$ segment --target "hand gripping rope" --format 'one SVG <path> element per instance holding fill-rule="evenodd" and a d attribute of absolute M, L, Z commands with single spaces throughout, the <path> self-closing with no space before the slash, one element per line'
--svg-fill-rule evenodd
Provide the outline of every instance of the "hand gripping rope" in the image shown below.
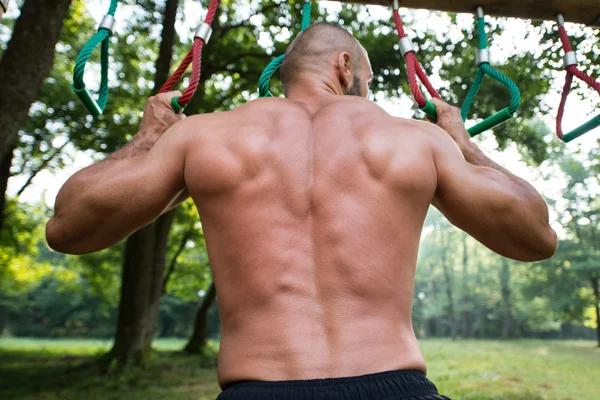
<path fill-rule="evenodd" d="M 478 21 L 479 50 L 477 56 L 478 73 L 461 109 L 461 114 L 463 121 L 466 121 L 473 102 L 479 91 L 483 79 L 487 75 L 503 85 L 509 90 L 511 97 L 511 101 L 510 105 L 499 112 L 489 117 L 480 123 L 467 130 L 472 137 L 501 124 L 509 119 L 513 118 L 520 105 L 521 97 L 520 92 L 516 84 L 506 76 L 495 70 L 490 65 L 490 59 L 485 27 L 484 13 L 482 7 L 477 7 L 476 14 Z"/>
<path fill-rule="evenodd" d="M 273 97 L 272 93 L 269 90 L 269 83 L 271 78 L 273 74 L 281 65 L 285 57 L 285 53 L 272 60 L 267 66 L 261 75 L 258 82 L 259 90 L 259 97 Z M 305 0 L 303 7 L 302 15 L 301 32 L 307 29 L 310 25 L 311 20 L 310 16 L 311 12 L 311 0 Z"/>
<path fill-rule="evenodd" d="M 400 39 L 399 43 L 401 55 L 405 58 L 407 67 L 407 73 L 412 94 L 420 109 L 426 113 L 432 120 L 437 121 L 437 112 L 435 106 L 425 98 L 419 87 L 417 78 L 421 81 L 428 91 L 431 96 L 439 99 L 441 97 L 431 84 L 421 65 L 418 61 L 416 55 L 412 42 L 406 35 L 402 21 L 398 11 L 399 7 L 399 0 L 394 0 L 393 5 L 393 15 L 397 30 Z"/>
<path fill-rule="evenodd" d="M 190 81 L 188 88 L 184 91 L 182 96 L 174 98 L 171 105 L 175 112 L 183 110 L 194 95 L 199 85 L 201 72 L 201 56 L 203 47 L 210 39 L 212 32 L 211 25 L 216 13 L 219 4 L 219 0 L 210 0 L 207 14 L 204 21 L 196 31 L 193 46 L 172 76 L 167 80 L 159 92 L 160 93 L 171 91 L 181 78 L 191 63 L 192 65 L 192 71 Z"/>
<path fill-rule="evenodd" d="M 572 48 L 566 31 L 564 25 L 565 22 L 562 14 L 557 15 L 559 33 L 565 55 L 564 58 L 565 68 L 567 72 L 566 80 L 558 112 L 557 121 L 557 136 L 565 142 L 569 142 L 600 126 L 600 114 L 567 134 L 563 134 L 562 123 L 566 102 L 571 89 L 574 76 L 585 82 L 600 94 L 600 83 L 590 76 L 580 71 L 577 67 L 578 62 L 575 53 Z"/>
<path fill-rule="evenodd" d="M 119 1 L 117 0 L 111 0 L 108 12 L 102 20 L 98 28 L 98 32 L 91 38 L 81 51 L 76 61 L 73 73 L 73 83 L 72 88 L 88 110 L 94 116 L 99 116 L 104 110 L 108 100 L 108 83 L 109 53 L 110 37 L 112 36 L 115 21 L 114 17 Z M 94 100 L 90 92 L 86 87 L 84 80 L 85 67 L 94 49 L 101 43 L 101 76 L 98 97 L 98 101 Z"/>

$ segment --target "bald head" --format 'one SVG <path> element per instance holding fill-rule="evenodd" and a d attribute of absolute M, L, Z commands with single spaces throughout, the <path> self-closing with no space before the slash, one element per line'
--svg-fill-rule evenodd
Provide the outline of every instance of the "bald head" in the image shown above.
<path fill-rule="evenodd" d="M 298 82 L 299 77 L 308 74 L 318 77 L 330 70 L 339 62 L 340 55 L 344 55 L 350 65 L 353 72 L 348 88 L 355 87 L 354 83 L 358 84 L 359 76 L 366 53 L 356 38 L 344 29 L 330 23 L 319 23 L 311 26 L 299 35 L 288 48 L 283 62 L 281 66 L 281 79 L 286 95 L 289 88 Z M 363 95 L 359 93 L 344 93 L 349 94 Z"/>

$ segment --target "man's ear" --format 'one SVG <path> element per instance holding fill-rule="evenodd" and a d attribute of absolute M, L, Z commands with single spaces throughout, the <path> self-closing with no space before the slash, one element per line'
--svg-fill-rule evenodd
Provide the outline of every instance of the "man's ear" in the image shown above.
<path fill-rule="evenodd" d="M 351 69 L 350 54 L 346 52 L 343 52 L 338 55 L 338 71 L 340 78 L 341 84 L 342 82 L 343 87 L 347 87 L 350 85 L 351 79 L 353 72 Z"/>

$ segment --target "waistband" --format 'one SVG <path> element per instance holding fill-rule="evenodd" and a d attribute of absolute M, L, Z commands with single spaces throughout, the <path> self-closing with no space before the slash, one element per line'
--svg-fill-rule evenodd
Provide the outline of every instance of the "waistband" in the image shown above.
<path fill-rule="evenodd" d="M 348 377 L 301 380 L 269 381 L 241 381 L 230 384 L 225 387 L 218 400 L 253 399 L 325 399 L 330 400 L 337 399 L 341 400 L 348 399 L 383 399 L 398 396 L 403 397 L 425 395 L 438 395 L 437 387 L 419 370 L 394 370 L 364 375 Z"/>

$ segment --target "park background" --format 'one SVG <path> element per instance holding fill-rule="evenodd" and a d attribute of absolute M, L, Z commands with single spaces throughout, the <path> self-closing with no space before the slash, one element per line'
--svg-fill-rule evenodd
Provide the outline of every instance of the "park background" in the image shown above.
<path fill-rule="evenodd" d="M 214 399 L 220 391 L 216 382 L 216 358 L 220 333 L 218 307 L 199 218 L 192 204 L 186 203 L 111 249 L 80 257 L 62 255 L 47 248 L 43 234 L 57 191 L 70 174 L 124 145 L 135 133 L 145 101 L 163 83 L 190 47 L 192 34 L 206 13 L 206 2 L 187 0 L 125 0 L 117 11 L 117 30 L 111 42 L 110 100 L 104 116 L 92 119 L 70 89 L 74 60 L 108 8 L 108 0 L 14 0 L 0 25 L 0 138 L 19 134 L 15 144 L 0 159 L 0 318 L 0 398 L 31 399 L 149 399 Z M 600 199 L 600 138 L 597 130 L 567 145 L 555 138 L 554 120 L 564 78 L 561 51 L 554 23 L 487 18 L 494 66 L 515 81 L 522 90 L 523 103 L 517 118 L 474 139 L 492 159 L 531 182 L 550 204 L 552 225 L 559 234 L 560 248 L 552 259 L 537 263 L 520 263 L 497 256 L 454 227 L 433 209 L 423 231 L 415 290 L 413 322 L 429 367 L 429 375 L 441 392 L 454 399 L 501 400 L 575 399 L 596 400 L 600 397 Z M 227 110 L 257 97 L 257 79 L 269 60 L 282 53 L 300 27 L 301 2 L 222 0 L 212 38 L 203 53 L 201 85 L 186 114 Z M 422 118 L 412 101 L 389 8 L 322 2 L 312 10 L 313 21 L 328 21 L 347 27 L 369 51 L 375 75 L 371 98 L 395 116 Z M 419 48 L 418 56 L 444 99 L 460 106 L 475 75 L 476 40 L 473 16 L 401 9 L 409 33 Z M 600 29 L 567 25 L 583 69 L 600 77 Z M 600 106 L 599 96 L 577 82 L 565 116 L 565 129 L 577 127 Z M 497 84 L 486 80 L 473 109 L 472 120 L 484 118 L 508 105 L 509 94 Z M 100 67 L 92 62 L 85 77 L 89 87 L 96 89 Z M 282 93 L 277 78 L 271 91 Z"/>

